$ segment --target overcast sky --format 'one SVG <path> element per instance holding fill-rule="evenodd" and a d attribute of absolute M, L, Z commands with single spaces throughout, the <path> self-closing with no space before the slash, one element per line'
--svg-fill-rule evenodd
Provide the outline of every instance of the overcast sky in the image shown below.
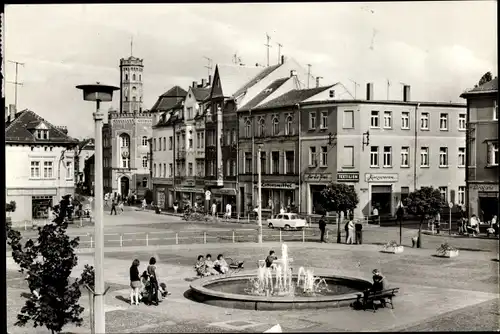
<path fill-rule="evenodd" d="M 84 101 L 74 85 L 97 82 L 119 86 L 119 59 L 130 55 L 130 39 L 134 40 L 133 55 L 144 59 L 144 109 L 149 109 L 160 95 L 175 84 L 187 88 L 191 82 L 208 76 L 205 56 L 213 59 L 214 63 L 230 63 L 236 51 L 246 65 L 266 64 L 266 31 L 271 37 L 270 59 L 273 64 L 277 62 L 278 54 L 277 42 L 283 44 L 282 54 L 294 58 L 305 67 L 310 63 L 313 76 L 322 76 L 321 85 L 342 81 L 354 94 L 354 85 L 351 80 L 358 82 L 357 97 L 364 97 L 366 82 L 373 82 L 376 99 L 387 99 L 387 78 L 390 82 L 390 99 L 400 99 L 402 94 L 401 82 L 411 85 L 411 99 L 418 100 L 464 102 L 458 97 L 464 89 L 472 87 L 487 70 L 497 76 L 497 6 L 495 1 L 445 2 L 328 3 L 212 4 L 40 5 L 7 5 L 5 11 L 6 59 L 26 63 L 19 70 L 18 80 L 24 84 L 18 91 L 18 110 L 29 108 L 56 125 L 67 125 L 72 136 L 79 137 L 93 134 L 92 115 L 94 104 Z M 6 80 L 15 80 L 15 65 L 6 62 Z M 14 103 L 14 85 L 6 84 L 7 103 Z M 103 104 L 104 108 L 119 107 L 117 100 Z"/>

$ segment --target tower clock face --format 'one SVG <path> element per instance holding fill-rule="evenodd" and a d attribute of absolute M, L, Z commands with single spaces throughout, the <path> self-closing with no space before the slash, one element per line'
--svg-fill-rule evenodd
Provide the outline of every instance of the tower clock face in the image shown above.
<path fill-rule="evenodd" d="M 122 157 L 125 158 L 125 159 L 129 157 L 129 152 L 130 151 L 126 150 L 122 152 Z"/>

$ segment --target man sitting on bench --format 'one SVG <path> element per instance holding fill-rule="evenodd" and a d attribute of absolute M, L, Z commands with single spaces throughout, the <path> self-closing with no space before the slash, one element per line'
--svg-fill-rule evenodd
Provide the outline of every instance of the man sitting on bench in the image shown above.
<path fill-rule="evenodd" d="M 387 288 L 387 281 L 385 278 L 378 269 L 374 269 L 372 272 L 373 276 L 372 278 L 373 280 L 373 284 L 371 288 L 365 291 L 365 296 L 369 294 L 370 293 L 374 293 L 386 290 Z M 385 299 L 381 299 L 382 306 L 385 307 L 386 301 L 385 303 Z"/>

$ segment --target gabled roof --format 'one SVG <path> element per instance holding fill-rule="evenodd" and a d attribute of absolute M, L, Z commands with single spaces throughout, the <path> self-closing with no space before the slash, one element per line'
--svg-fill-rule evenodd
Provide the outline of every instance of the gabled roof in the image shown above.
<path fill-rule="evenodd" d="M 256 110 L 261 109 L 268 109 L 284 107 L 288 106 L 292 106 L 305 100 L 313 96 L 334 86 L 335 85 L 329 85 L 331 86 L 326 86 L 308 89 L 292 90 L 264 104 L 255 108 Z"/>
<path fill-rule="evenodd" d="M 465 97 L 471 95 L 484 94 L 493 93 L 497 93 L 498 91 L 498 77 L 496 77 L 490 81 L 483 84 L 472 89 L 461 94 L 460 97 Z"/>
<path fill-rule="evenodd" d="M 282 65 L 283 64 L 276 64 L 278 65 L 269 66 L 265 68 L 247 83 L 242 87 L 235 92 L 233 96 L 237 97 L 242 94 L 247 90 L 274 71 L 276 69 Z"/>
<path fill-rule="evenodd" d="M 79 150 L 88 149 L 94 149 L 95 145 L 95 142 L 93 138 L 90 138 L 86 139 L 79 141 L 78 146 Z"/>
<path fill-rule="evenodd" d="M 166 92 L 160 96 L 156 102 L 151 109 L 151 112 L 165 111 L 175 106 L 178 102 L 182 100 L 186 97 L 187 93 L 185 90 L 178 86 L 174 86 Z"/>
<path fill-rule="evenodd" d="M 187 92 L 182 88 L 178 86 L 175 86 L 173 87 L 163 94 L 162 93 L 161 97 L 185 97 L 187 94 Z"/>
<path fill-rule="evenodd" d="M 22 143 L 45 144 L 71 144 L 78 145 L 78 140 L 72 138 L 34 112 L 26 109 L 17 114 L 15 119 L 11 123 L 6 124 L 5 137 L 7 143 Z M 43 123 L 48 127 L 49 135 L 48 139 L 39 139 L 28 129 L 34 129 L 39 123 Z"/>
<path fill-rule="evenodd" d="M 211 87 L 206 87 L 204 88 L 191 88 L 192 91 L 196 100 L 201 102 L 202 101 L 203 101 L 210 95 Z"/>
<path fill-rule="evenodd" d="M 219 78 L 221 85 L 222 89 L 222 93 L 224 97 L 233 97 L 236 92 L 242 87 L 255 77 L 262 71 L 262 67 L 252 67 L 236 65 L 230 65 L 218 64 L 217 66 Z"/>
<path fill-rule="evenodd" d="M 276 80 L 273 82 L 256 96 L 246 104 L 237 111 L 247 111 L 253 108 L 259 104 L 259 103 L 265 99 L 288 80 L 291 78 L 283 78 Z"/>

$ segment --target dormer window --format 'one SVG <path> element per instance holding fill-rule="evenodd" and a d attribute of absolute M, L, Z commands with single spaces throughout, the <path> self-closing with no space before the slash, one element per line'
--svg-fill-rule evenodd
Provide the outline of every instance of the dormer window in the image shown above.
<path fill-rule="evenodd" d="M 50 138 L 49 137 L 48 130 L 43 129 L 39 129 L 35 131 L 36 137 L 38 139 L 42 139 L 46 140 Z"/>

